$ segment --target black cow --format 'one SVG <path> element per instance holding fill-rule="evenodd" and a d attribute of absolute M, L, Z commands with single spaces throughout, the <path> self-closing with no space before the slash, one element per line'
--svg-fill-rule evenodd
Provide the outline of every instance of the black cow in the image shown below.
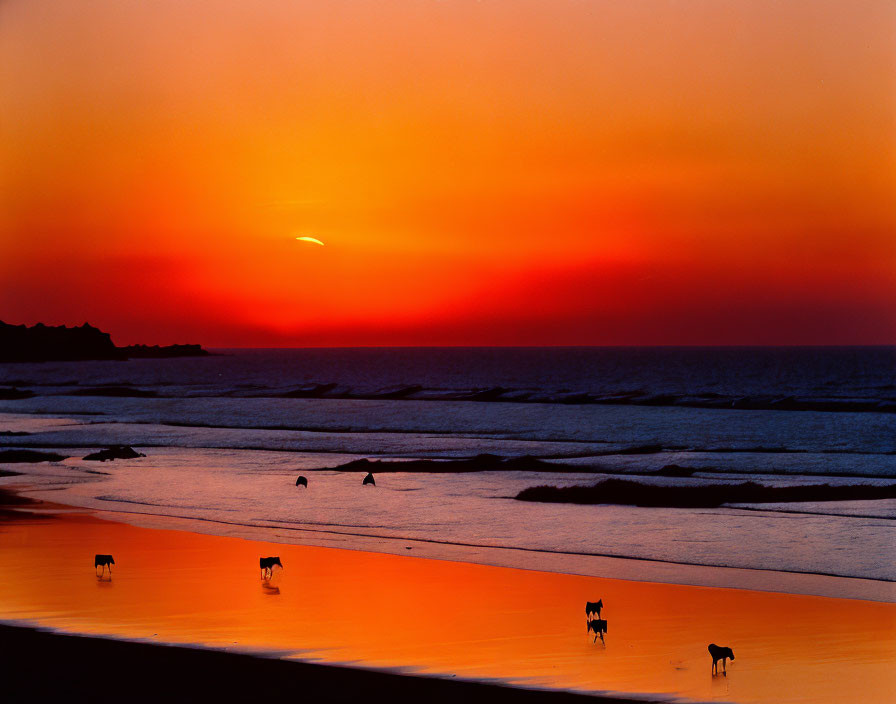
<path fill-rule="evenodd" d="M 601 611 L 603 607 L 602 598 L 597 602 L 590 602 L 586 601 L 586 618 L 590 618 L 592 614 L 596 614 L 599 619 L 601 615 Z"/>
<path fill-rule="evenodd" d="M 595 633 L 594 642 L 600 637 L 602 641 L 604 640 L 603 635 L 607 632 L 608 628 L 607 620 L 598 619 L 589 620 L 587 627 L 587 632 L 589 633 L 593 631 Z"/>
<path fill-rule="evenodd" d="M 262 570 L 261 577 L 263 580 L 267 574 L 267 578 L 272 577 L 272 570 L 275 565 L 283 567 L 281 562 L 279 556 L 274 556 L 272 557 L 264 557 L 260 558 L 260 569 Z"/>
<path fill-rule="evenodd" d="M 729 647 L 718 646 L 714 644 L 709 644 L 708 649 L 713 661 L 712 669 L 713 673 L 718 674 L 717 664 L 720 659 L 723 663 L 723 673 L 727 673 L 726 665 L 727 659 L 735 660 L 733 650 Z"/>
<path fill-rule="evenodd" d="M 376 484 L 373 474 L 370 471 L 363 480 L 362 485 L 371 485 L 375 486 Z"/>
<path fill-rule="evenodd" d="M 111 567 L 115 562 L 112 555 L 106 554 L 95 554 L 95 567 L 102 566 L 101 577 L 104 573 L 107 566 L 108 566 L 111 575 L 112 572 Z"/>
<path fill-rule="evenodd" d="M 296 481 L 296 486 L 302 486 L 307 488 L 308 484 L 308 479 L 304 476 L 299 476 Z"/>

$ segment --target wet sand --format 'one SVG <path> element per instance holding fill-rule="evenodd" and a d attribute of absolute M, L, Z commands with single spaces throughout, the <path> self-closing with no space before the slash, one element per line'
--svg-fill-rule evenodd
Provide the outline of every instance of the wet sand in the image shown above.
<path fill-rule="evenodd" d="M 18 519 L 0 524 L 0 619 L 81 633 L 175 644 L 195 644 L 239 652 L 479 680 L 497 679 L 514 685 L 742 702 L 891 702 L 896 692 L 896 604 L 587 577 L 325 548 L 278 544 L 177 531 L 141 528 L 78 513 L 60 513 L 51 517 Z M 609 630 L 604 644 L 585 635 L 584 601 L 603 598 Z M 76 656 L 87 669 L 99 667 L 91 650 L 66 645 L 32 652 L 52 672 L 60 657 Z M 711 642 L 733 647 L 736 657 L 725 676 L 712 676 L 706 645 Z M 94 553 L 112 553 L 117 561 L 112 579 L 97 579 L 93 569 Z M 285 568 L 268 581 L 259 579 L 258 557 L 279 554 Z M 126 664 L 135 646 L 114 644 Z M 328 669 L 314 677 L 340 679 Z M 294 694 L 303 694 L 298 675 Z"/>

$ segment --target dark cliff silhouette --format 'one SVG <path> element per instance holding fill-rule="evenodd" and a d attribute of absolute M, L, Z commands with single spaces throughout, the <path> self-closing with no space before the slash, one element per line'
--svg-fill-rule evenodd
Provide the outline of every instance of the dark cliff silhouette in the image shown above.
<path fill-rule="evenodd" d="M 210 354 L 197 344 L 163 346 L 137 345 L 118 347 L 113 343 L 110 334 L 86 323 L 79 327 L 49 326 L 39 323 L 33 326 L 13 325 L 0 321 L 0 362 L 78 361 L 83 360 L 125 360 L 131 358 L 157 358 L 191 356 L 204 356 Z"/>

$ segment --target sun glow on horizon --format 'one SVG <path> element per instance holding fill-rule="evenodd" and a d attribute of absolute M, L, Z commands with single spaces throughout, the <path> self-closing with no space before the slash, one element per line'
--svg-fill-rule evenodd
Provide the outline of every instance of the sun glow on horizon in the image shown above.
<path fill-rule="evenodd" d="M 581 3 L 564 0 L 355 4 L 300 2 L 224 3 L 212 18 L 199 3 L 98 2 L 83 8 L 21 0 L 5 3 L 0 31 L 0 160 L 0 300 L 6 320 L 61 323 L 90 319 L 125 342 L 197 340 L 212 346 L 449 344 L 810 344 L 896 342 L 896 93 L 891 74 L 896 6 L 882 0 L 853 5 L 803 0 L 793 2 Z M 297 240 L 327 246 L 326 257 L 297 257 L 292 232 Z"/>

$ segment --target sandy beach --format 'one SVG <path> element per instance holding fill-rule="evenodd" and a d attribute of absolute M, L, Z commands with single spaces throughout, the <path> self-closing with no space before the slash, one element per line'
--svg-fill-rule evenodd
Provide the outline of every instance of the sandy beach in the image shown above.
<path fill-rule="evenodd" d="M 137 527 L 56 506 L 49 515 L 23 514 L 3 523 L 0 550 L 0 620 L 79 634 L 174 645 L 188 645 L 284 659 L 465 680 L 493 681 L 523 687 L 658 698 L 747 702 L 889 702 L 896 691 L 896 604 L 596 578 L 337 549 L 280 544 Z M 94 649 L 119 653 L 125 670 L 143 657 L 130 645 L 72 646 L 72 641 L 28 634 L 27 639 L 52 639 L 44 665 L 55 670 L 60 657 L 75 680 L 80 666 L 95 667 Z M 446 679 L 424 679 L 425 684 L 393 685 L 408 679 L 368 673 L 371 686 L 382 687 L 400 701 L 421 696 L 414 687 L 439 689 Z M 609 631 L 603 644 L 586 635 L 584 601 L 602 598 Z M 736 655 L 726 675 L 712 676 L 706 645 L 711 642 L 732 646 Z M 221 667 L 216 664 L 187 664 L 200 657 L 194 650 L 153 649 L 154 657 L 178 661 L 185 670 Z M 255 670 L 283 666 L 235 658 L 244 681 L 228 691 L 251 690 Z M 116 562 L 112 579 L 95 577 L 92 558 L 95 552 L 114 554 Z M 269 582 L 259 578 L 258 557 L 279 554 L 284 567 Z M 314 669 L 314 682 L 338 681 L 350 691 L 339 669 Z M 2 637 L 12 650 L 25 637 L 20 630 L 5 630 Z M 494 702 L 516 689 L 481 695 Z M 290 680 L 288 669 L 272 676 Z"/>
<path fill-rule="evenodd" d="M 293 662 L 192 648 L 170 647 L 44 632 L 28 628 L 0 625 L 0 645 L 3 649 L 5 666 L 17 676 L 4 680 L 4 695 L 11 701 L 64 697 L 68 701 L 92 700 L 99 696 L 125 696 L 129 702 L 192 701 L 244 701 L 252 697 L 294 695 L 317 702 L 342 703 L 365 697 L 396 702 L 454 702 L 458 700 L 518 704 L 569 704 L 591 701 L 587 696 L 564 692 L 535 691 L 498 685 L 409 676 L 352 668 Z M 51 677 L 46 677 L 47 663 L 53 663 Z M 608 704 L 630 700 L 606 698 Z"/>

